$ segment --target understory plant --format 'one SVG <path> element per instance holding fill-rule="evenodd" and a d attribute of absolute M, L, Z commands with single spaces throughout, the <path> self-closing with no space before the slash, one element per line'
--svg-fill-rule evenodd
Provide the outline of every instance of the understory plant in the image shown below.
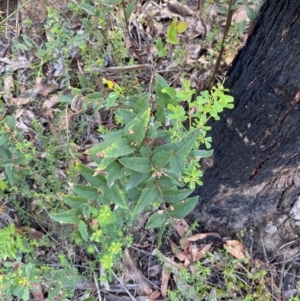
<path fill-rule="evenodd" d="M 206 123 L 212 118 L 218 120 L 221 112 L 226 108 L 233 109 L 233 97 L 226 94 L 227 90 L 220 82 L 210 91 L 204 91 L 193 99 L 196 90 L 191 89 L 189 81 L 185 81 L 183 89 L 177 90 L 169 86 L 166 80 L 156 73 L 155 88 L 155 96 L 148 93 L 130 96 L 123 95 L 123 90 L 114 82 L 104 79 L 111 91 L 107 98 L 98 99 L 103 108 L 113 110 L 117 129 L 106 129 L 106 133 L 102 134 L 102 142 L 92 147 L 86 152 L 98 166 L 95 170 L 77 162 L 76 166 L 77 170 L 86 181 L 88 185 L 76 184 L 72 186 L 73 195 L 64 195 L 63 200 L 71 209 L 62 212 L 52 213 L 51 218 L 62 224 L 76 224 L 82 240 L 93 245 L 98 251 L 99 260 L 106 269 L 112 268 L 114 260 L 120 253 L 123 247 L 130 243 L 130 236 L 126 236 L 133 222 L 137 220 L 140 214 L 144 212 L 153 212 L 145 228 L 159 228 L 159 244 L 165 225 L 172 223 L 174 218 L 181 219 L 188 215 L 195 207 L 198 200 L 197 196 L 189 197 L 196 185 L 202 185 L 201 178 L 202 174 L 199 159 L 212 156 L 211 143 L 211 137 L 207 136 L 207 131 L 211 129 Z M 85 99 L 93 98 L 90 94 Z"/>

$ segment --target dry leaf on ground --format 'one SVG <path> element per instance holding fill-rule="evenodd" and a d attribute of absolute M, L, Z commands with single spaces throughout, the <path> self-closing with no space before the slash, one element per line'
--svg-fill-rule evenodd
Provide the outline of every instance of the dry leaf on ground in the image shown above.
<path fill-rule="evenodd" d="M 193 258 L 193 262 L 195 262 L 202 258 L 205 253 L 209 252 L 212 245 L 212 243 L 205 245 L 203 248 L 199 249 L 194 249 L 197 250 L 193 252 L 193 249 L 192 252 Z"/>
<path fill-rule="evenodd" d="M 170 273 L 167 272 L 166 269 L 163 268 L 162 272 L 161 289 L 161 293 L 162 297 L 166 297 L 167 296 L 167 292 L 168 284 L 170 276 Z"/>
<path fill-rule="evenodd" d="M 188 224 L 184 219 L 176 219 L 175 218 L 173 227 L 176 232 L 177 232 L 180 237 L 182 237 L 187 233 L 189 229 L 189 225 Z"/>
<path fill-rule="evenodd" d="M 206 233 L 200 233 L 192 235 L 186 238 L 187 240 L 192 242 L 203 239 L 207 238 L 209 236 L 214 236 L 218 238 L 218 239 L 222 239 L 222 238 L 219 233 L 215 232 L 210 232 Z"/>
<path fill-rule="evenodd" d="M 41 284 L 37 283 L 33 283 L 33 281 L 30 285 L 30 292 L 36 301 L 41 301 L 45 300 L 44 295 L 43 293 Z"/>
<path fill-rule="evenodd" d="M 137 268 L 129 253 L 128 249 L 125 249 L 123 260 L 123 266 L 124 264 L 123 273 L 123 277 L 126 278 L 132 279 L 135 283 L 139 285 L 138 290 L 139 295 L 147 296 L 151 295 L 153 291 L 151 288 L 149 283 L 143 275 L 141 271 Z"/>
<path fill-rule="evenodd" d="M 243 246 L 239 241 L 235 240 L 229 240 L 225 242 L 225 246 L 224 246 L 227 251 L 236 258 L 240 260 L 245 258 L 245 251 Z"/>

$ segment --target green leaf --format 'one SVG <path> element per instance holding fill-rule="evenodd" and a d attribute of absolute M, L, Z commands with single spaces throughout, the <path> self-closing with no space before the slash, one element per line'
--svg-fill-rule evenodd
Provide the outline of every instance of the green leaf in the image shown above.
<path fill-rule="evenodd" d="M 170 87 L 169 86 L 168 82 L 159 74 L 157 72 L 155 75 L 156 79 L 156 83 L 161 87 L 161 89 L 166 87 Z"/>
<path fill-rule="evenodd" d="M 170 96 L 165 93 L 162 92 L 162 89 L 169 86 L 165 79 L 160 75 L 158 74 L 155 75 L 156 79 L 156 88 L 155 86 L 156 101 L 159 107 L 160 107 L 163 109 L 165 109 L 167 105 L 170 101 L 171 100 Z"/>
<path fill-rule="evenodd" d="M 172 157 L 169 164 L 170 168 L 171 169 L 178 174 L 180 174 L 183 170 L 185 166 L 184 160 L 180 156 L 176 155 Z"/>
<path fill-rule="evenodd" d="M 176 98 L 176 90 L 174 88 L 170 87 L 166 87 L 161 90 L 164 94 L 165 93 L 168 94 L 172 99 Z"/>
<path fill-rule="evenodd" d="M 104 176 L 100 174 L 96 176 L 94 176 L 95 170 L 88 167 L 78 162 L 76 162 L 76 169 L 80 174 L 80 175 L 84 177 L 85 180 L 93 186 L 98 187 L 102 187 L 106 184 L 106 180 Z"/>
<path fill-rule="evenodd" d="M 184 199 L 192 193 L 194 191 L 191 189 L 186 189 L 172 190 L 168 189 L 162 191 L 164 200 L 168 203 L 175 203 Z"/>
<path fill-rule="evenodd" d="M 5 146 L 0 146 L 0 158 L 3 160 L 9 159 L 13 156 L 12 155 L 8 148 L 4 145 Z"/>
<path fill-rule="evenodd" d="M 124 121 L 126 124 L 130 122 L 135 118 L 137 114 L 129 110 L 124 109 L 120 108 L 119 107 L 116 111 L 116 116 Z"/>
<path fill-rule="evenodd" d="M 87 242 L 88 240 L 88 233 L 86 225 L 81 219 L 78 224 L 78 229 L 80 233 L 82 238 L 83 238 L 83 240 Z"/>
<path fill-rule="evenodd" d="M 93 15 L 91 16 L 95 15 L 95 7 L 92 6 L 86 3 L 81 3 L 79 4 L 78 4 L 81 9 L 85 11 L 88 15 Z"/>
<path fill-rule="evenodd" d="M 141 156 L 144 157 L 148 158 L 152 155 L 152 151 L 150 147 L 146 145 L 147 146 L 141 146 L 140 151 Z"/>
<path fill-rule="evenodd" d="M 5 117 L 4 120 L 5 124 L 11 129 L 14 129 L 16 125 L 16 119 L 14 115 L 9 115 Z"/>
<path fill-rule="evenodd" d="M 176 23 L 178 22 L 177 19 L 177 17 L 175 17 L 170 25 L 168 29 L 167 36 L 167 42 L 171 44 L 175 44 L 173 45 L 179 44 L 179 41 L 177 37 Z"/>
<path fill-rule="evenodd" d="M 3 167 L 7 168 L 11 168 L 15 165 L 13 161 L 11 160 L 13 159 L 10 159 L 6 160 L 0 161 L 0 166 Z"/>
<path fill-rule="evenodd" d="M 176 152 L 175 150 L 176 155 L 180 156 L 181 157 L 185 157 L 194 147 L 195 143 L 199 137 L 200 131 L 198 130 L 194 130 L 196 131 L 191 132 L 183 139 L 178 143 L 176 145 Z"/>
<path fill-rule="evenodd" d="M 163 45 L 161 37 L 158 37 L 156 41 L 156 47 L 158 51 L 157 53 L 158 57 L 165 57 L 167 55 L 167 51 L 165 47 Z"/>
<path fill-rule="evenodd" d="M 87 198 L 77 196 L 63 195 L 63 199 L 64 203 L 68 205 L 70 207 L 74 209 L 78 209 L 83 205 L 81 204 L 85 204 L 89 201 L 88 200 Z"/>
<path fill-rule="evenodd" d="M 115 165 L 110 168 L 108 172 L 107 179 L 107 183 L 109 187 L 112 187 L 116 179 L 118 179 L 122 177 L 123 173 L 120 165 L 115 163 L 114 163 Z"/>
<path fill-rule="evenodd" d="M 169 214 L 174 218 L 176 218 L 181 219 L 185 217 L 190 213 L 191 213 L 196 206 L 198 202 L 199 197 L 197 196 L 195 196 L 182 201 L 176 203 L 171 206 L 168 210 Z"/>
<path fill-rule="evenodd" d="M 166 225 L 170 223 L 170 219 L 168 220 L 166 220 L 162 225 L 159 230 L 158 235 L 158 247 L 159 249 L 162 243 L 162 237 L 165 230 Z"/>
<path fill-rule="evenodd" d="M 103 195 L 99 194 L 96 200 L 97 202 L 98 203 L 102 205 L 110 205 L 111 203 L 110 201 L 106 199 Z"/>
<path fill-rule="evenodd" d="M 194 150 L 192 153 L 192 157 L 197 158 L 209 158 L 213 155 L 213 151 L 212 149 L 210 150 Z"/>
<path fill-rule="evenodd" d="M 99 193 L 98 189 L 92 186 L 81 185 L 77 184 L 79 185 L 74 185 L 71 190 L 79 196 L 87 199 L 88 200 L 96 200 L 99 194 Z"/>
<path fill-rule="evenodd" d="M 130 17 L 134 9 L 136 4 L 136 0 L 133 0 L 128 6 L 125 11 L 125 15 L 127 20 L 129 20 Z"/>
<path fill-rule="evenodd" d="M 104 99 L 103 94 L 102 92 L 93 92 L 95 93 L 91 93 L 86 96 L 86 99 L 94 102 L 103 102 Z"/>
<path fill-rule="evenodd" d="M 173 179 L 172 179 L 168 176 L 161 176 L 161 177 L 157 179 L 157 181 L 158 185 L 162 188 L 167 188 L 174 187 L 175 185 Z"/>
<path fill-rule="evenodd" d="M 172 152 L 168 152 L 164 150 L 160 150 L 162 151 L 156 153 L 153 155 L 151 160 L 153 165 L 154 165 L 154 168 L 159 169 L 163 168 L 171 159 L 173 155 Z"/>
<path fill-rule="evenodd" d="M 239 34 L 242 35 L 244 32 L 247 26 L 247 21 L 245 20 L 241 20 L 241 21 L 237 23 L 238 29 Z"/>
<path fill-rule="evenodd" d="M 96 155 L 100 158 L 103 157 L 103 153 L 101 157 L 101 152 L 103 152 L 103 150 L 110 146 L 113 142 L 114 141 L 121 138 L 121 133 L 117 132 L 113 132 L 119 135 L 115 136 L 112 137 L 115 139 L 110 139 L 102 136 L 102 138 L 106 141 L 103 141 L 100 143 L 92 147 L 88 150 L 88 154 L 91 155 L 95 154 Z"/>
<path fill-rule="evenodd" d="M 80 208 L 80 210 L 85 219 L 88 219 L 90 216 L 92 211 L 91 206 L 87 203 L 83 204 L 82 204 Z"/>
<path fill-rule="evenodd" d="M 11 186 L 12 185 L 13 185 L 15 181 L 15 176 L 14 178 L 15 170 L 15 166 L 11 166 L 13 167 L 8 167 L 4 169 L 4 173 L 6 178 Z"/>
<path fill-rule="evenodd" d="M 9 139 L 9 135 L 5 133 L 1 135 L 0 138 L 0 146 L 4 145 L 7 141 Z"/>
<path fill-rule="evenodd" d="M 110 92 L 106 100 L 106 105 L 105 107 L 107 111 L 115 102 L 119 97 L 119 94 L 115 92 L 111 92 L 111 94 Z"/>
<path fill-rule="evenodd" d="M 156 186 L 153 181 L 150 180 L 140 196 L 135 207 L 133 211 L 133 214 L 136 214 L 141 212 L 152 203 L 155 199 L 159 197 L 159 192 Z"/>
<path fill-rule="evenodd" d="M 115 185 L 110 188 L 108 187 L 104 188 L 104 190 L 103 192 L 106 199 L 122 208 L 127 209 L 127 205 L 125 201 L 125 196 L 121 192 L 117 185 Z"/>
<path fill-rule="evenodd" d="M 145 227 L 146 229 L 161 228 L 164 223 L 170 220 L 170 218 L 166 212 L 161 210 L 160 212 L 156 212 L 153 214 L 152 214 L 147 223 Z"/>
<path fill-rule="evenodd" d="M 145 173 L 133 172 L 130 176 L 127 182 L 125 189 L 125 191 L 127 191 L 137 186 L 138 185 L 147 178 L 148 174 L 149 173 Z"/>
<path fill-rule="evenodd" d="M 99 161 L 101 162 L 99 163 L 97 168 L 96 171 L 101 171 L 107 169 L 108 166 L 116 160 L 116 158 L 103 158 Z"/>
<path fill-rule="evenodd" d="M 148 125 L 150 116 L 150 108 L 147 108 L 144 112 L 138 115 L 126 126 L 125 131 L 126 135 L 125 136 L 128 140 L 130 145 L 135 146 L 135 147 L 139 145 L 143 142 Z"/>
<path fill-rule="evenodd" d="M 181 174 L 175 173 L 177 172 L 171 169 L 165 169 L 164 171 L 170 179 L 172 179 L 173 182 L 176 186 L 181 187 L 183 185 L 181 177 Z"/>
<path fill-rule="evenodd" d="M 77 76 L 81 87 L 84 88 L 84 89 L 89 87 L 89 82 L 87 78 L 82 74 L 79 73 Z"/>
<path fill-rule="evenodd" d="M 103 149 L 103 153 L 104 157 L 109 158 L 113 158 L 127 155 L 133 153 L 135 150 L 135 148 L 130 146 L 128 140 L 124 138 L 122 138 L 114 142 L 108 147 L 104 150 Z"/>
<path fill-rule="evenodd" d="M 130 158 L 123 158 L 118 160 L 122 165 L 131 170 L 141 173 L 147 173 L 151 172 L 151 163 L 149 159 L 144 157 L 132 157 Z"/>
<path fill-rule="evenodd" d="M 150 93 L 145 93 L 141 95 L 140 95 L 138 99 L 134 102 L 133 106 L 134 112 L 138 114 L 145 110 L 149 105 L 150 97 L 151 97 Z"/>
<path fill-rule="evenodd" d="M 158 37 L 156 40 L 156 47 L 158 51 L 159 49 L 159 51 L 163 49 L 164 48 L 161 37 Z"/>
<path fill-rule="evenodd" d="M 78 224 L 80 220 L 80 218 L 78 217 L 80 213 L 79 209 L 72 209 L 70 210 L 58 213 L 53 213 L 49 214 L 50 218 L 57 222 L 61 223 L 72 224 Z"/>
<path fill-rule="evenodd" d="M 246 6 L 246 13 L 248 17 L 251 21 L 255 20 L 257 16 L 255 10 L 252 8 L 248 6 Z"/>
<path fill-rule="evenodd" d="M 180 21 L 176 23 L 176 30 L 178 33 L 182 33 L 185 32 L 188 26 L 188 22 L 182 21 Z"/>

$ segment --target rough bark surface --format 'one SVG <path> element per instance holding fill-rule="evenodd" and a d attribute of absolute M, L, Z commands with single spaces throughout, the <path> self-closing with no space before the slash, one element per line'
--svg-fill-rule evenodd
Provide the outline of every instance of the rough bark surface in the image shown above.
<path fill-rule="evenodd" d="M 205 169 L 203 181 L 205 185 L 197 190 L 199 197 L 199 205 L 194 215 L 209 230 L 226 229 L 232 232 L 246 228 L 263 229 L 268 250 L 273 253 L 284 240 L 297 239 L 300 222 L 300 70 L 300 0 L 267 0 L 263 6 L 256 25 L 245 46 L 236 57 L 229 72 L 226 84 L 235 99 L 235 108 L 222 114 L 221 121 L 213 122 L 212 132 L 214 155 L 210 161 L 203 162 Z"/>

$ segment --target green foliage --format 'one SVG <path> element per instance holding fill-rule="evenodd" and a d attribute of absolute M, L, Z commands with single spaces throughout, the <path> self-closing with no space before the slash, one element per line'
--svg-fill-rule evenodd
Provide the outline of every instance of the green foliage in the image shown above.
<path fill-rule="evenodd" d="M 1 262 L 0 269 L 0 296 L 1 300 L 14 300 L 14 297 L 26 301 L 30 299 L 30 291 L 36 290 L 39 284 L 46 283 L 49 288 L 48 301 L 54 301 L 60 291 L 62 298 L 72 297 L 74 284 L 79 280 L 77 269 L 69 267 L 69 263 L 65 264 L 62 263 L 63 268 L 62 269 L 44 266 L 37 267 L 36 257 L 34 248 L 39 244 L 36 241 L 30 240 L 15 227 L 14 224 L 9 224 L 7 227 L 0 229 L 0 258 Z M 22 257 L 25 258 L 28 263 L 23 263 Z"/>
<path fill-rule="evenodd" d="M 82 111 L 91 108 L 96 112 L 102 109 L 114 112 L 116 129 L 101 128 L 103 142 L 94 146 L 87 152 L 97 164 L 96 171 L 77 162 L 74 171 L 72 167 L 74 159 L 74 145 L 69 142 L 70 134 L 67 130 L 54 138 L 45 134 L 38 120 L 32 120 L 33 128 L 39 138 L 38 145 L 26 140 L 22 131 L 18 129 L 16 117 L 11 114 L 0 120 L 0 167 L 6 177 L 0 179 L 0 190 L 4 195 L 3 199 L 20 213 L 22 221 L 29 224 L 29 215 L 20 204 L 20 200 L 30 204 L 34 199 L 37 208 L 35 218 L 43 220 L 44 216 L 38 213 L 51 212 L 50 217 L 60 224 L 60 231 L 66 236 L 70 235 L 68 242 L 87 251 L 94 258 L 89 264 L 91 270 L 99 261 L 108 272 L 112 269 L 114 263 L 120 256 L 123 249 L 131 244 L 130 230 L 140 214 L 146 211 L 153 212 L 145 228 L 159 228 L 159 243 L 166 226 L 176 218 L 183 218 L 194 209 L 198 201 L 197 197 L 190 197 L 196 185 L 202 185 L 200 159 L 212 156 L 211 139 L 206 133 L 211 129 L 206 123 L 212 118 L 217 120 L 224 108 L 233 108 L 233 100 L 221 83 L 209 91 L 204 91 L 196 97 L 188 81 L 184 81 L 184 87 L 179 91 L 171 86 L 162 76 L 156 74 L 154 86 L 154 96 L 123 78 L 119 84 L 105 78 L 99 88 L 98 75 L 88 74 L 96 68 L 102 68 L 112 60 L 117 66 L 130 65 L 134 61 L 128 59 L 128 49 L 124 42 L 125 19 L 117 18 L 113 27 L 108 26 L 108 16 L 120 3 L 127 20 L 132 14 L 136 1 L 132 1 L 126 8 L 122 0 L 85 1 L 79 4 L 71 3 L 69 7 L 76 18 L 81 19 L 85 31 L 74 32 L 56 10 L 49 9 L 45 27 L 47 39 L 40 47 L 26 34 L 14 44 L 14 50 L 25 50 L 34 53 L 38 59 L 33 62 L 30 70 L 32 77 L 45 76 L 45 63 L 58 66 L 56 77 L 60 76 L 65 79 L 65 86 L 72 88 L 69 95 L 59 95 L 58 102 L 61 107 L 71 104 L 75 97 L 83 97 Z M 9 236 L 9 243 L 0 245 L 0 258 L 15 260 L 6 264 L 0 274 L 5 274 L 0 283 L 4 295 L 10 300 L 14 297 L 27 300 L 34 283 L 42 283 L 47 286 L 48 300 L 53 300 L 59 291 L 65 299 L 72 296 L 71 287 L 77 279 L 76 269 L 69 266 L 72 259 L 60 256 L 60 269 L 44 266 L 28 251 L 40 245 L 20 235 L 14 227 L 0 230 L 4 242 Z M 174 18 L 167 32 L 167 47 L 159 37 L 156 43 L 158 57 L 165 57 L 170 46 L 178 44 L 180 35 L 189 25 Z M 70 72 L 71 63 L 74 59 L 71 52 L 78 51 L 84 66 L 84 73 L 75 75 Z M 192 286 L 205 276 L 200 270 L 197 280 L 182 272 L 181 278 Z M 67 162 L 65 178 L 57 178 L 57 171 L 61 169 L 61 162 Z M 185 56 L 182 48 L 173 51 L 178 61 Z M 73 224 L 75 230 L 65 227 L 64 224 Z M 74 183 L 71 194 L 68 189 L 70 183 Z M 79 181 L 79 174 L 86 182 Z M 194 288 L 189 288 L 192 296 Z M 110 91 L 107 95 L 106 85 Z"/>
<path fill-rule="evenodd" d="M 41 266 L 39 269 L 35 264 L 31 263 L 25 264 L 21 262 L 21 258 L 19 256 L 14 262 L 8 261 L 4 263 L 5 271 L 3 275 L 4 270 L 0 269 L 0 296 L 6 300 L 14 300 L 14 296 L 20 300 L 26 301 L 30 299 L 30 292 L 38 289 L 38 288 L 42 283 L 46 283 L 49 288 L 49 292 L 47 300 L 54 301 L 60 293 L 62 300 L 68 300 L 67 298 L 73 297 L 74 292 L 73 287 L 79 279 L 78 274 L 76 269 L 66 266 L 62 269 L 50 268 L 46 266 Z"/>
<path fill-rule="evenodd" d="M 179 39 L 178 41 L 177 35 L 187 30 L 188 24 L 187 22 L 182 22 L 178 21 L 177 17 L 175 17 L 172 22 L 168 29 L 167 38 L 167 42 L 171 44 L 179 44 Z"/>
<path fill-rule="evenodd" d="M 25 133 L 16 126 L 16 118 L 12 115 L 7 115 L 4 119 L 0 121 L 0 169 L 4 170 L 5 179 L 0 178 L 0 190 L 3 195 L 3 202 L 7 202 L 19 212 L 21 218 L 25 223 L 28 219 L 28 212 L 19 204 L 26 198 L 30 199 L 34 198 L 38 200 L 36 204 L 40 209 L 44 208 L 48 209 L 56 205 L 59 199 L 58 192 L 62 193 L 67 191 L 65 189 L 67 181 L 66 175 L 64 178 L 58 176 L 58 171 L 61 167 L 62 160 L 69 160 L 70 167 L 68 171 L 69 180 L 74 177 L 71 152 L 72 145 L 61 141 L 62 137 L 58 136 L 54 138 L 44 134 L 43 129 L 37 120 L 32 119 L 32 126 L 34 130 L 39 137 L 38 148 L 31 142 L 26 139 Z M 37 189 L 32 189 L 33 183 Z"/>
<path fill-rule="evenodd" d="M 203 145 L 210 149 L 211 138 L 206 136 L 207 131 L 211 128 L 205 124 L 212 118 L 218 120 L 223 108 L 233 108 L 233 98 L 226 94 L 227 90 L 220 83 L 210 91 L 204 91 L 192 101 L 195 90 L 190 89 L 190 82 L 184 81 L 184 88 L 178 91 L 168 85 L 165 79 L 157 73 L 155 86 L 156 98 L 152 101 L 148 93 L 126 97 L 121 93 L 122 89 L 110 80 L 103 80 L 113 91 L 101 102 L 103 107 L 114 107 L 115 117 L 120 125 L 118 129 L 102 134 L 103 142 L 89 149 L 88 153 L 98 165 L 95 171 L 77 162 L 76 169 L 89 185 L 73 185 L 74 196 L 64 195 L 62 200 L 72 209 L 62 212 L 50 214 L 51 218 L 60 223 L 78 224 L 78 230 L 83 240 L 88 243 L 95 242 L 101 250 L 100 261 L 108 270 L 112 267 L 114 258 L 118 256 L 123 247 L 128 245 L 128 239 L 123 239 L 127 228 L 135 221 L 140 213 L 150 210 L 154 211 L 145 228 L 158 228 L 162 229 L 175 218 L 184 218 L 194 209 L 198 201 L 198 197 L 189 197 L 196 185 L 203 185 L 199 179 L 202 175 L 199 159 L 212 156 L 212 150 L 198 150 Z M 182 103 L 187 104 L 187 110 L 183 109 Z"/>
<path fill-rule="evenodd" d="M 25 246 L 23 239 L 16 228 L 15 228 L 14 224 L 9 224 L 8 226 L 1 229 L 0 230 L 0 261 L 7 260 L 8 258 L 12 259 L 16 259 L 18 254 L 21 252 L 26 252 L 26 253 L 32 250 L 29 246 Z"/>
<path fill-rule="evenodd" d="M 227 254 L 219 250 L 217 254 L 206 254 L 205 260 L 205 264 L 200 261 L 198 261 L 189 268 L 181 268 L 172 272 L 177 286 L 177 290 L 168 291 L 168 295 L 171 301 L 182 300 L 241 300 L 245 301 L 264 300 L 272 300 L 272 296 L 269 291 L 267 273 L 263 268 L 253 267 L 248 259 L 242 260 L 238 260 Z M 218 281 L 212 280 L 217 278 Z"/>

